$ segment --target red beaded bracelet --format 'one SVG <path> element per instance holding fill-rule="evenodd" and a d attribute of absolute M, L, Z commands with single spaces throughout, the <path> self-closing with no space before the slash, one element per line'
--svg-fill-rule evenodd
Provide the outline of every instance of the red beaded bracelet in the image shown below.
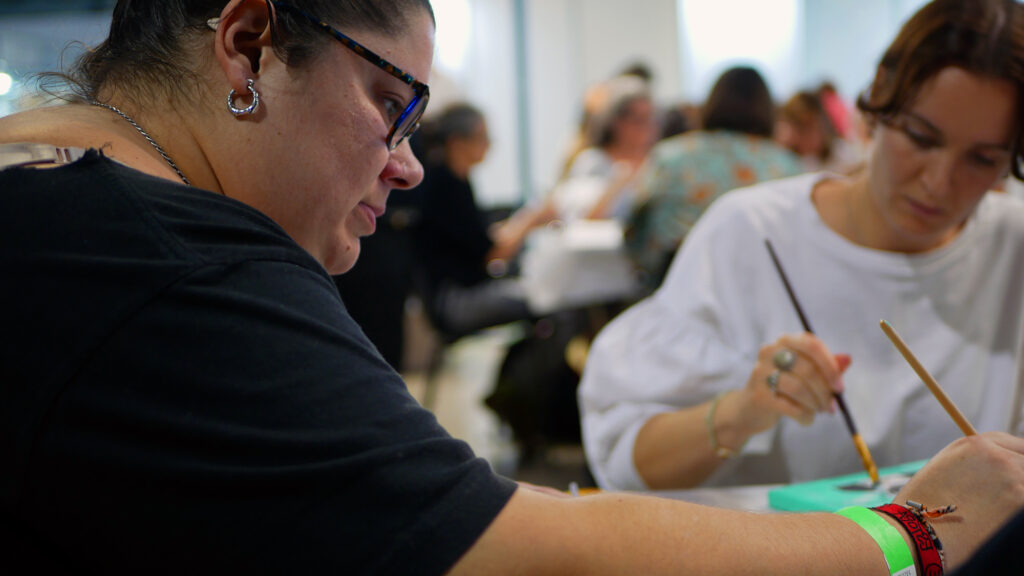
<path fill-rule="evenodd" d="M 888 504 L 872 508 L 895 519 L 906 529 L 915 545 L 922 568 L 922 574 L 926 576 L 943 576 L 944 570 L 939 544 L 937 546 L 937 537 L 933 540 L 933 532 L 925 525 L 924 521 L 907 508 L 897 504 Z"/>

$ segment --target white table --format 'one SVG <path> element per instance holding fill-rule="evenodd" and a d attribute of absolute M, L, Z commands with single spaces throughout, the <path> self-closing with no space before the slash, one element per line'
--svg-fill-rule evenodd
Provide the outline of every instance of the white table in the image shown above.
<path fill-rule="evenodd" d="M 605 220 L 597 221 L 582 220 L 567 223 L 560 227 L 549 227 L 536 230 L 528 237 L 523 255 L 520 276 L 529 307 L 536 314 L 629 298 L 638 293 L 639 285 L 633 267 L 624 251 L 622 226 L 616 222 Z"/>

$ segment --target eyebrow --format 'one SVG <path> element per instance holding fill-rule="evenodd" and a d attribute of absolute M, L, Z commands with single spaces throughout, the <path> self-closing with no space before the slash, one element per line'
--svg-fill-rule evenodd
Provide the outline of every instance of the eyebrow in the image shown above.
<path fill-rule="evenodd" d="M 944 132 L 937 127 L 930 121 L 923 117 L 913 112 L 907 112 L 902 113 L 908 118 L 920 123 L 942 141 L 945 137 Z M 1012 143 L 1000 143 L 978 142 L 973 147 L 984 148 L 993 148 L 1002 151 L 1011 152 Z"/>

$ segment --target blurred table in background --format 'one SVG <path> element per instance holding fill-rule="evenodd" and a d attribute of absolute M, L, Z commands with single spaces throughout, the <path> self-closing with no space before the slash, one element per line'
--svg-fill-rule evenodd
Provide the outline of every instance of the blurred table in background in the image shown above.
<path fill-rule="evenodd" d="M 548 227 L 536 230 L 528 237 L 522 258 L 521 279 L 531 311 L 539 315 L 561 310 L 631 299 L 639 293 L 640 286 L 632 264 L 624 253 L 622 227 L 618 222 L 607 220 L 578 220 L 555 227 Z"/>

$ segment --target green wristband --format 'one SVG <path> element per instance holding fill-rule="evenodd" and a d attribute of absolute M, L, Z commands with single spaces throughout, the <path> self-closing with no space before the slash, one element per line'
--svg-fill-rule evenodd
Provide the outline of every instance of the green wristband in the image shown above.
<path fill-rule="evenodd" d="M 916 576 L 916 569 L 912 553 L 910 549 L 900 532 L 881 516 L 868 508 L 857 506 L 850 506 L 835 512 L 853 521 L 866 531 L 877 543 L 884 555 L 891 576 Z"/>

